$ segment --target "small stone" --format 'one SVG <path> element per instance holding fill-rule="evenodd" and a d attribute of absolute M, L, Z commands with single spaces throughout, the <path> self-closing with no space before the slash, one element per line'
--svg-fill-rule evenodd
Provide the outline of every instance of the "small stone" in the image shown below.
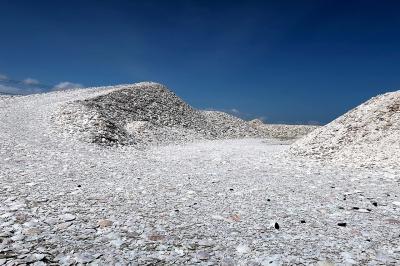
<path fill-rule="evenodd" d="M 58 219 L 54 218 L 49 217 L 51 218 L 47 218 L 43 221 L 47 224 L 50 225 L 54 225 L 58 223 L 59 221 Z"/>
<path fill-rule="evenodd" d="M 19 233 L 20 234 L 17 234 L 12 237 L 11 236 L 11 240 L 16 241 L 21 241 L 25 239 L 25 236 L 23 234 Z"/>
<path fill-rule="evenodd" d="M 265 256 L 258 258 L 254 261 L 257 264 L 251 264 L 254 265 L 262 265 L 275 266 L 282 265 L 282 263 L 280 263 L 280 255 L 276 254 L 275 255 Z"/>
<path fill-rule="evenodd" d="M 221 262 L 221 266 L 233 266 L 237 265 L 233 259 L 229 258 L 224 258 Z"/>
<path fill-rule="evenodd" d="M 390 224 L 400 224 L 400 220 L 394 219 L 387 219 L 384 221 Z"/>
<path fill-rule="evenodd" d="M 334 266 L 335 264 L 333 262 L 325 260 L 321 261 L 317 262 L 317 264 L 315 265 L 320 266 Z"/>
<path fill-rule="evenodd" d="M 98 222 L 98 226 L 101 228 L 109 227 L 112 226 L 113 222 L 109 220 L 105 219 L 100 220 Z"/>
<path fill-rule="evenodd" d="M 75 259 L 77 263 L 81 263 L 83 264 L 92 262 L 95 258 L 96 259 L 95 257 L 88 253 L 83 253 L 78 255 L 77 255 Z"/>
<path fill-rule="evenodd" d="M 5 213 L 1 215 L 0 214 L 0 218 L 4 218 L 2 219 L 6 218 L 5 219 L 13 216 L 13 214 L 11 213 Z"/>
<path fill-rule="evenodd" d="M 23 209 L 26 207 L 26 204 L 22 203 L 15 203 L 11 205 L 9 209 L 11 211 L 15 211 Z"/>
<path fill-rule="evenodd" d="M 26 262 L 31 263 L 38 261 L 40 261 L 44 259 L 45 258 L 45 254 L 30 254 L 32 255 L 28 255 L 25 259 Z"/>
<path fill-rule="evenodd" d="M 252 228 L 255 230 L 261 231 L 265 231 L 266 229 L 266 227 L 258 224 L 257 224 Z"/>
<path fill-rule="evenodd" d="M 376 202 L 372 202 L 373 206 L 377 207 L 378 205 L 378 203 Z"/>
<path fill-rule="evenodd" d="M 225 220 L 225 218 L 223 216 L 219 215 L 212 215 L 212 219 L 219 220 Z"/>
<path fill-rule="evenodd" d="M 208 257 L 210 257 L 208 253 L 204 251 L 200 251 L 196 253 L 196 258 L 200 260 L 206 260 L 210 258 Z"/>
<path fill-rule="evenodd" d="M 71 226 L 72 224 L 72 222 L 64 222 L 66 223 L 61 223 L 56 225 L 56 228 L 59 230 L 63 230 Z"/>
<path fill-rule="evenodd" d="M 116 239 L 109 242 L 117 248 L 120 248 L 124 242 L 122 239 Z"/>
<path fill-rule="evenodd" d="M 151 234 L 153 235 L 149 235 L 148 238 L 149 240 L 154 241 L 160 241 L 165 239 L 165 236 L 163 235 L 155 234 Z"/>
<path fill-rule="evenodd" d="M 304 220 L 299 221 L 302 223 L 306 223 L 306 221 Z"/>
<path fill-rule="evenodd" d="M 57 261 L 58 259 L 59 264 L 62 265 L 71 265 L 75 263 L 75 262 L 71 257 L 71 256 L 58 255 L 56 258 Z"/>
<path fill-rule="evenodd" d="M 158 246 L 157 249 L 157 250 L 162 251 L 164 251 L 168 249 L 168 246 L 162 244 Z"/>
<path fill-rule="evenodd" d="M 343 222 L 339 222 L 338 225 L 338 226 L 345 227 L 347 226 L 347 223 Z"/>
<path fill-rule="evenodd" d="M 275 221 L 274 228 L 278 230 L 279 230 L 280 227 L 278 223 L 276 222 Z"/>
<path fill-rule="evenodd" d="M 214 243 L 212 241 L 208 240 L 200 240 L 198 243 L 199 246 L 206 247 L 210 247 L 214 245 Z"/>
<path fill-rule="evenodd" d="M 353 255 L 348 252 L 342 252 L 341 254 L 344 260 L 346 265 L 353 265 L 358 263 L 353 259 Z"/>
<path fill-rule="evenodd" d="M 67 222 L 70 221 L 72 221 L 76 219 L 76 216 L 72 214 L 64 214 L 60 216 L 60 220 L 61 219 Z"/>
<path fill-rule="evenodd" d="M 175 248 L 174 251 L 177 255 L 181 257 L 185 255 L 185 254 L 184 250 L 177 248 Z"/>
<path fill-rule="evenodd" d="M 236 249 L 237 253 L 242 254 L 248 253 L 252 250 L 247 246 L 249 245 L 243 244 L 239 244 Z"/>
<path fill-rule="evenodd" d="M 236 222 L 239 222 L 240 220 L 240 216 L 236 214 L 233 215 L 232 216 L 231 214 L 230 219 Z"/>
<path fill-rule="evenodd" d="M 41 233 L 41 230 L 37 228 L 30 228 L 28 229 L 24 232 L 26 236 L 27 235 L 31 235 L 29 236 L 37 235 Z"/>
<path fill-rule="evenodd" d="M 18 213 L 16 215 L 15 214 L 16 222 L 21 224 L 27 221 L 27 215 L 23 213 Z"/>
<path fill-rule="evenodd" d="M 45 266 L 49 265 L 42 261 L 36 261 L 38 262 L 34 262 L 34 263 L 30 265 L 35 266 Z"/>

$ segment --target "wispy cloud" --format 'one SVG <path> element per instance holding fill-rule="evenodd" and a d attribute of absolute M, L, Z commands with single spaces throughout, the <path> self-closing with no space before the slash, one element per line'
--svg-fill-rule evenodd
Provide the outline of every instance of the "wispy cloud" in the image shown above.
<path fill-rule="evenodd" d="M 267 123 L 267 117 L 263 116 L 261 116 L 251 119 L 253 120 L 257 119 L 262 121 L 263 123 Z"/>
<path fill-rule="evenodd" d="M 307 125 L 321 125 L 321 122 L 312 120 L 311 121 L 307 121 Z"/>
<path fill-rule="evenodd" d="M 0 93 L 7 94 L 18 95 L 22 95 L 33 94 L 42 92 L 44 91 L 40 88 L 21 88 L 16 86 L 0 84 Z"/>
<path fill-rule="evenodd" d="M 42 92 L 47 88 L 49 88 L 47 86 L 42 84 L 37 80 L 32 78 L 28 78 L 21 81 L 22 80 L 15 80 L 11 78 L 4 74 L 0 74 L 0 93 L 5 94 L 24 95 L 38 93 Z"/>
<path fill-rule="evenodd" d="M 41 83 L 37 80 L 32 78 L 28 78 L 24 80 L 23 79 L 23 83 L 29 85 L 38 85 Z"/>
<path fill-rule="evenodd" d="M 84 86 L 82 84 L 76 83 L 65 81 L 63 82 L 61 82 L 53 87 L 53 90 L 57 91 L 66 90 L 74 89 L 79 88 L 83 88 Z"/>
<path fill-rule="evenodd" d="M 233 116 L 238 117 L 244 120 L 248 121 L 256 119 L 258 119 L 266 123 L 269 118 L 266 116 L 256 116 L 253 114 L 249 114 L 251 113 L 244 112 L 236 108 L 224 109 L 207 108 L 203 110 L 212 111 L 219 111 L 227 113 Z"/>
<path fill-rule="evenodd" d="M 240 112 L 238 109 L 234 108 L 233 108 L 229 110 L 231 113 L 235 114 L 239 114 Z"/>
<path fill-rule="evenodd" d="M 17 88 L 13 87 L 0 84 L 0 93 L 7 94 L 19 94 L 19 92 Z"/>
<path fill-rule="evenodd" d="M 51 85 L 42 84 L 39 80 L 30 77 L 23 80 L 15 80 L 10 78 L 6 75 L 0 73 L 0 93 L 3 94 L 26 95 L 29 94 L 40 93 L 52 91 L 68 90 L 70 89 L 81 88 L 85 87 L 81 84 L 67 81 L 61 82 L 53 86 Z"/>

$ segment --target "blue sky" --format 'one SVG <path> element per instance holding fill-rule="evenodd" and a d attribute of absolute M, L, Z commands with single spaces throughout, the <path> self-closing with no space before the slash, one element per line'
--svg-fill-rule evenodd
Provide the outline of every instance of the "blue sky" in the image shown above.
<path fill-rule="evenodd" d="M 384 92 L 400 89 L 400 3 L 396 1 L 343 0 L 265 1 L 104 1 L 28 1 L 6 0 L 1 2 L 0 15 L 0 89 L 17 87 L 25 93 L 34 92 L 38 87 L 50 90 L 57 85 L 62 87 L 110 85 L 151 80 L 165 84 L 194 107 L 224 110 L 236 110 L 239 115 L 248 118 L 263 117 L 268 122 L 307 123 L 314 121 L 324 124 L 371 97 Z"/>

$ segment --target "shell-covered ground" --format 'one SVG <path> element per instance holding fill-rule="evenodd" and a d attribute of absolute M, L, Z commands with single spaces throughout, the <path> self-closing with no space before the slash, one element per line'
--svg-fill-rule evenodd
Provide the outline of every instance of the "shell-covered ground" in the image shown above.
<path fill-rule="evenodd" d="M 70 91 L 20 97 L 0 97 L 0 265 L 39 264 L 67 265 L 88 263 L 102 265 L 281 265 L 308 264 L 323 265 L 342 264 L 375 265 L 397 265 L 400 258 L 400 168 L 350 168 L 294 156 L 288 153 L 289 142 L 263 138 L 241 138 L 225 140 L 198 140 L 187 143 L 153 146 L 140 150 L 131 145 L 106 146 L 81 140 L 74 135 L 60 131 L 59 124 L 55 124 L 54 115 L 66 104 L 104 94 L 104 89 Z"/>

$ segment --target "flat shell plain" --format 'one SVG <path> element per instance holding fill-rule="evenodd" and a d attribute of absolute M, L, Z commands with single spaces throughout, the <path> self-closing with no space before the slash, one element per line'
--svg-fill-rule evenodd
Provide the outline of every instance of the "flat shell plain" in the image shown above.
<path fill-rule="evenodd" d="M 80 90 L 19 97 L 0 97 L 0 265 L 16 265 L 26 263 L 37 265 L 55 264 L 144 265 L 301 265 L 305 264 L 326 265 L 342 264 L 375 265 L 396 265 L 400 257 L 400 172 L 395 169 L 353 168 L 293 156 L 288 153 L 289 143 L 284 141 L 252 138 L 224 140 L 203 140 L 177 145 L 158 146 L 140 150 L 128 146 L 111 148 L 83 142 L 57 133 L 52 124 L 51 116 L 61 104 L 89 93 Z"/>

